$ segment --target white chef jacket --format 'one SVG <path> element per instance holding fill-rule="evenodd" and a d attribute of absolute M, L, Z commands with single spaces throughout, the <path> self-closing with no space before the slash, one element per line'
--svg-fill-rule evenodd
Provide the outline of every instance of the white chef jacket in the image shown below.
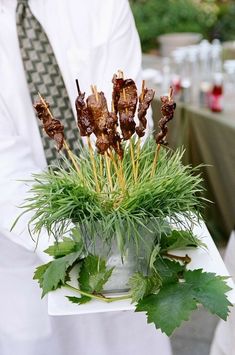
<path fill-rule="evenodd" d="M 21 180 L 29 179 L 32 172 L 37 172 L 47 167 L 37 122 L 32 106 L 19 49 L 15 21 L 16 0 L 0 0 L 0 286 L 0 355 L 76 355 L 158 355 L 167 355 L 171 353 L 168 339 L 152 326 L 146 324 L 145 315 L 125 312 L 91 315 L 60 317 L 48 317 L 47 312 L 47 301 L 39 299 L 41 292 L 36 282 L 32 280 L 33 271 L 37 265 L 46 260 L 46 255 L 42 251 L 48 243 L 47 235 L 42 235 L 35 254 L 35 243 L 30 237 L 27 230 L 27 216 L 23 217 L 12 232 L 9 231 L 14 220 L 20 211 L 17 207 L 25 199 L 29 185 Z M 81 90 L 89 93 L 90 84 L 95 84 L 110 97 L 112 75 L 119 69 L 123 70 L 126 76 L 136 80 L 140 78 L 141 58 L 139 41 L 127 0 L 29 0 L 30 8 L 44 28 L 49 38 L 64 78 L 65 83 L 73 108 L 76 95 L 75 77 L 79 79 Z"/>

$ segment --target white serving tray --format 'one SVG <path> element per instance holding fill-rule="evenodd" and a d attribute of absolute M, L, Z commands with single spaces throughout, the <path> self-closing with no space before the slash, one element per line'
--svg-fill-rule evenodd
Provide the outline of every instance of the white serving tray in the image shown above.
<path fill-rule="evenodd" d="M 79 297 L 79 294 L 69 289 L 61 288 L 48 294 L 48 314 L 54 316 L 58 316 L 93 313 L 117 311 L 130 310 L 134 310 L 134 305 L 128 300 L 116 301 L 112 303 L 107 303 L 97 300 L 93 300 L 88 303 L 81 305 L 71 303 L 65 296 L 74 296 Z M 229 276 L 228 272 L 222 259 L 204 223 L 202 221 L 201 224 L 194 227 L 194 233 L 207 245 L 207 249 L 205 248 L 189 249 L 181 251 L 171 251 L 176 255 L 183 255 L 188 254 L 192 260 L 188 266 L 188 269 L 197 269 L 201 268 L 205 271 L 215 273 L 222 276 Z M 235 286 L 231 278 L 229 278 L 226 283 L 233 289 L 228 292 L 228 297 L 231 303 L 235 304 Z M 116 294 L 112 295 L 116 297 Z"/>

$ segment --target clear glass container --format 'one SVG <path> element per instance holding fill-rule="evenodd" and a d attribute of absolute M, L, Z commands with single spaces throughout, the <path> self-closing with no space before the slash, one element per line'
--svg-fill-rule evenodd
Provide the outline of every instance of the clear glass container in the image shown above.
<path fill-rule="evenodd" d="M 110 278 L 104 287 L 104 292 L 110 293 L 111 292 L 124 292 L 129 289 L 128 282 L 132 274 L 139 271 L 147 275 L 149 262 L 152 251 L 158 240 L 159 236 L 156 226 L 156 221 L 154 220 L 149 223 L 147 227 L 141 226 L 138 227 L 138 236 L 133 233 L 127 236 L 127 229 L 125 225 L 119 226 L 120 230 L 111 236 L 107 237 L 104 237 L 103 229 L 98 223 L 92 233 L 93 237 L 91 237 L 91 233 L 83 225 L 81 229 L 83 240 L 87 250 L 91 254 L 99 256 L 106 260 L 107 266 L 108 268 L 115 267 Z M 122 233 L 121 239 L 118 233 Z M 123 245 L 123 239 L 125 240 Z"/>

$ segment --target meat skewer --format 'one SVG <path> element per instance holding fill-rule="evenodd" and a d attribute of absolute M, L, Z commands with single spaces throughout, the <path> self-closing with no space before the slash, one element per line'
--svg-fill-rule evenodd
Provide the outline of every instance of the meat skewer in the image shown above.
<path fill-rule="evenodd" d="M 105 97 L 103 92 L 97 92 L 96 85 L 91 87 L 93 94 L 87 98 L 87 105 L 94 118 L 95 128 L 94 132 L 97 138 L 96 145 L 98 149 L 98 153 L 105 155 L 105 159 L 106 163 L 108 179 L 111 191 L 113 190 L 113 186 L 110 168 L 110 162 L 108 158 L 108 154 L 107 152 L 110 146 L 107 134 L 107 119 L 109 115 L 107 104 Z"/>
<path fill-rule="evenodd" d="M 138 135 L 137 148 L 137 153 L 135 171 L 135 178 L 137 182 L 138 176 L 139 163 L 140 151 L 140 145 L 141 137 L 143 137 L 144 136 L 147 125 L 147 119 L 146 117 L 147 111 L 154 97 L 155 92 L 146 88 L 145 87 L 145 82 L 143 79 L 142 84 L 142 91 L 140 96 L 139 97 L 138 116 L 139 122 L 139 126 L 136 127 L 136 134 Z"/>
<path fill-rule="evenodd" d="M 59 120 L 53 117 L 50 111 L 50 107 L 48 102 L 44 100 L 44 98 L 39 94 L 40 101 L 35 103 L 34 106 L 37 116 L 42 123 L 43 125 L 43 129 L 48 136 L 55 141 L 57 146 L 57 150 L 60 151 L 62 148 L 64 144 L 64 127 Z"/>
<path fill-rule="evenodd" d="M 79 80 L 76 80 L 76 84 L 78 93 L 78 97 L 76 99 L 75 103 L 77 114 L 77 122 L 80 132 L 81 136 L 86 136 L 87 138 L 87 142 L 91 160 L 94 177 L 96 186 L 96 191 L 100 193 L 100 187 L 98 179 L 96 167 L 93 150 L 90 138 L 90 136 L 94 131 L 95 125 L 94 127 L 94 122 L 93 117 L 84 99 L 85 97 L 85 93 L 81 93 L 80 87 L 78 81 Z"/>
<path fill-rule="evenodd" d="M 57 144 L 57 148 L 59 152 L 63 146 L 66 150 L 75 168 L 82 180 L 83 180 L 77 163 L 74 158 L 74 156 L 67 143 L 65 139 L 64 138 L 64 127 L 60 122 L 60 121 L 54 118 L 50 110 L 50 107 L 48 102 L 42 97 L 40 93 L 38 93 L 40 100 L 39 102 L 34 105 L 38 118 L 43 122 L 43 128 L 49 137 L 55 140 Z"/>
<path fill-rule="evenodd" d="M 85 97 L 85 93 L 82 93 L 79 86 L 78 80 L 76 80 L 78 95 L 75 102 L 75 105 L 77 113 L 77 124 L 79 128 L 81 137 L 82 136 L 89 136 L 93 133 L 94 129 L 94 124 L 93 119 L 88 109 L 84 99 Z"/>
<path fill-rule="evenodd" d="M 135 127 L 136 125 L 134 119 L 138 98 L 137 93 L 137 88 L 133 80 L 129 79 L 124 80 L 123 77 L 119 77 L 115 74 L 112 81 L 113 83 L 113 99 L 114 111 L 119 114 L 120 126 L 124 140 L 129 140 L 135 132 Z M 123 76 L 123 72 L 119 72 L 121 76 Z"/>
<path fill-rule="evenodd" d="M 109 138 L 107 132 L 107 121 L 109 117 L 108 107 L 107 106 L 107 102 L 103 92 L 98 93 L 94 86 L 92 88 L 93 94 L 88 96 L 87 100 L 87 104 L 88 110 L 90 114 L 93 118 L 94 124 L 94 135 L 95 133 L 97 139 L 96 142 L 96 146 L 98 150 L 98 153 L 104 155 L 107 150 L 109 149 L 110 145 Z"/>
<path fill-rule="evenodd" d="M 151 176 L 151 178 L 154 174 L 156 167 L 160 149 L 161 145 L 167 145 L 166 136 L 168 131 L 167 124 L 174 117 L 174 113 L 176 106 L 175 102 L 173 100 L 173 89 L 171 86 L 169 92 L 168 96 L 165 96 L 161 97 L 162 106 L 161 108 L 161 112 L 163 116 L 160 120 L 159 122 L 159 126 L 161 130 L 156 136 L 157 149 L 156 150 L 152 167 Z"/>
<path fill-rule="evenodd" d="M 136 127 L 136 132 L 139 137 L 143 137 L 144 136 L 147 125 L 147 121 L 146 117 L 147 111 L 154 97 L 155 92 L 151 89 L 144 88 L 144 82 L 143 80 L 142 91 L 142 92 L 140 96 L 139 97 L 138 116 L 139 122 L 139 126 Z"/>
<path fill-rule="evenodd" d="M 162 106 L 161 108 L 161 112 L 163 116 L 159 121 L 159 126 L 161 131 L 157 134 L 156 139 L 156 143 L 162 145 L 166 145 L 168 144 L 166 138 L 168 130 L 167 123 L 171 120 L 173 119 L 176 106 L 176 104 L 173 100 L 173 90 L 171 86 L 168 96 L 162 96 L 161 98 Z"/>

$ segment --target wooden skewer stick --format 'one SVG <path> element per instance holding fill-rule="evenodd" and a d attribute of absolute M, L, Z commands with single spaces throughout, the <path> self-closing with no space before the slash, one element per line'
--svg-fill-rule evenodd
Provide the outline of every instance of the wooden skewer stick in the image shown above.
<path fill-rule="evenodd" d="M 157 144 L 157 148 L 156 148 L 153 162 L 152 166 L 151 175 L 150 174 L 151 178 L 152 178 L 156 169 L 158 159 L 161 145 L 159 144 Z"/>
<path fill-rule="evenodd" d="M 125 184 L 123 178 L 122 180 L 122 175 L 119 173 L 121 172 L 119 168 L 118 167 L 117 163 L 113 154 L 111 150 L 111 148 L 109 151 L 110 157 L 114 165 L 115 170 L 118 178 L 119 184 L 123 191 L 125 191 Z"/>
<path fill-rule="evenodd" d="M 95 161 L 94 154 L 90 138 L 90 136 L 87 136 L 87 140 L 89 152 L 92 164 L 93 171 L 96 187 L 96 191 L 99 192 L 100 192 L 100 188 L 98 179 L 97 174 L 96 166 Z"/>
<path fill-rule="evenodd" d="M 97 103 L 99 100 L 99 98 L 97 89 L 96 85 L 91 85 L 91 89 L 93 94 L 95 95 Z"/>
<path fill-rule="evenodd" d="M 65 139 L 63 139 L 63 146 L 66 150 L 68 154 L 68 155 L 72 162 L 74 166 L 80 177 L 81 177 L 81 173 L 78 165 L 74 157 L 74 155 L 70 148 L 69 147 Z M 45 100 L 39 92 L 38 91 L 38 95 L 41 101 L 47 110 L 47 111 L 51 118 L 52 119 L 54 118 Z"/>
<path fill-rule="evenodd" d="M 101 181 L 103 177 L 103 161 L 102 156 L 100 153 L 99 161 L 100 175 Z"/>
<path fill-rule="evenodd" d="M 111 173 L 110 166 L 110 162 L 107 152 L 105 152 L 105 157 L 107 172 L 108 179 L 111 191 L 113 191 L 113 186 Z"/>
<path fill-rule="evenodd" d="M 76 84 L 78 95 L 82 94 L 81 93 L 81 92 L 79 84 L 78 79 L 76 79 Z"/>

